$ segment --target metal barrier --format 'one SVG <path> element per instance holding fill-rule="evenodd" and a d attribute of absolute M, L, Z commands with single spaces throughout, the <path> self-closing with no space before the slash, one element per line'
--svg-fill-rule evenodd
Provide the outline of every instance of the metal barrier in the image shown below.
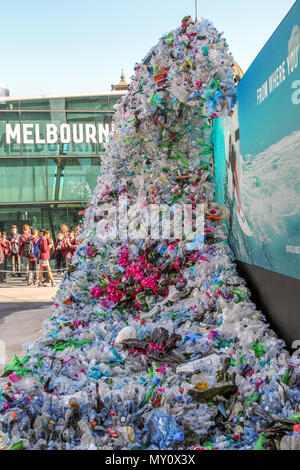
<path fill-rule="evenodd" d="M 19 274 L 27 274 L 28 272 L 32 272 L 39 271 L 39 269 L 35 269 L 37 270 L 27 271 L 17 271 L 17 270 L 14 272 L 10 270 L 0 270 L 0 273 L 6 273 L 18 275 Z M 69 269 L 68 268 L 64 268 L 60 270 L 54 269 L 56 270 L 52 269 L 51 270 L 52 273 L 59 272 L 65 272 Z"/>

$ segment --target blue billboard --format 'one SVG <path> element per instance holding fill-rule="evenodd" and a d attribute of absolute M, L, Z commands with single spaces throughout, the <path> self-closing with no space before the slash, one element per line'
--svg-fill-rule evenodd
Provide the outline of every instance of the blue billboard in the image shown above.
<path fill-rule="evenodd" d="M 300 66 L 299 62 L 300 42 L 300 3 L 298 0 L 252 64 L 238 86 L 238 101 L 233 118 L 220 118 L 215 121 L 214 129 L 216 201 L 230 208 L 228 228 L 230 243 L 238 260 L 298 279 L 300 279 Z"/>

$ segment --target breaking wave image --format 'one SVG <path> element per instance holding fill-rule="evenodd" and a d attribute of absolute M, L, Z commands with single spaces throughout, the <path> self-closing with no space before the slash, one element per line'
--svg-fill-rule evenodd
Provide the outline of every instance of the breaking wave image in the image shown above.
<path fill-rule="evenodd" d="M 258 155 L 248 155 L 240 159 L 240 183 L 242 199 L 242 208 L 252 232 L 251 236 L 245 235 L 236 217 L 233 231 L 237 256 L 249 262 L 284 274 L 293 275 L 300 279 L 300 255 L 287 253 L 287 246 L 299 246 L 300 220 L 300 183 L 295 177 L 300 171 L 300 131 L 296 131 L 274 144 Z"/>

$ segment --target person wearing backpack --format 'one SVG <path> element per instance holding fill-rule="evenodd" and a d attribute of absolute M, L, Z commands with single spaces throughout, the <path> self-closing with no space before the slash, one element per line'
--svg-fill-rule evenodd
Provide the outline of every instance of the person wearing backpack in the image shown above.
<path fill-rule="evenodd" d="M 49 261 L 50 259 L 51 251 L 51 247 L 53 243 L 50 237 L 50 233 L 49 231 L 44 229 L 43 232 L 43 236 L 40 238 L 39 243 L 40 254 L 39 261 L 39 280 L 38 285 L 39 287 L 43 285 L 42 282 L 43 272 L 45 269 L 48 273 L 49 280 L 51 281 L 51 286 L 54 287 L 55 285 L 52 274 Z"/>
<path fill-rule="evenodd" d="M 6 232 L 2 232 L 1 236 L 0 243 L 3 249 L 4 257 L 3 269 L 4 273 L 3 279 L 6 279 L 6 272 L 7 268 L 8 260 L 11 254 L 11 245 L 9 241 L 8 239 L 7 241 L 7 236 Z"/>
<path fill-rule="evenodd" d="M 28 281 L 29 273 L 29 258 L 32 256 L 33 252 L 33 246 L 32 241 L 28 240 L 31 236 L 30 228 L 28 224 L 23 225 L 23 234 L 20 238 L 20 247 L 19 252 L 22 258 L 26 273 L 26 277 L 25 280 Z"/>
<path fill-rule="evenodd" d="M 20 270 L 21 272 L 21 257 L 19 253 L 20 251 L 20 239 L 21 235 L 18 232 L 16 225 L 12 225 L 11 229 L 11 233 L 8 238 L 11 244 L 11 257 L 10 259 L 11 263 L 12 277 L 15 277 L 16 273 L 16 264 L 17 266 L 17 272 L 18 277 L 21 277 Z"/>
<path fill-rule="evenodd" d="M 29 239 L 32 243 L 33 248 L 32 255 L 29 259 L 29 270 L 28 285 L 32 284 L 36 285 L 37 279 L 37 265 L 40 254 L 39 245 L 39 238 L 37 229 L 33 228 L 31 228 L 31 236 Z"/>

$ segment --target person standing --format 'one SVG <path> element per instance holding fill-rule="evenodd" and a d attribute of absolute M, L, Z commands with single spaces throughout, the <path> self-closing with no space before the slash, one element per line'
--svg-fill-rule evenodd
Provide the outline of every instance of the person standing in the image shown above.
<path fill-rule="evenodd" d="M 4 254 L 4 250 L 1 244 L 0 245 L 0 283 L 5 282 L 7 282 L 4 279 L 4 260 L 5 256 Z"/>
<path fill-rule="evenodd" d="M 11 244 L 11 263 L 12 277 L 15 277 L 16 273 L 16 264 L 17 266 L 17 272 L 19 277 L 21 276 L 20 272 L 21 270 L 21 266 L 20 245 L 20 239 L 21 235 L 18 233 L 16 225 L 12 225 L 11 229 L 11 233 L 8 238 Z"/>
<path fill-rule="evenodd" d="M 33 228 L 31 228 L 31 237 L 29 238 L 32 242 L 33 248 L 33 253 L 31 257 L 29 259 L 29 268 L 28 285 L 32 284 L 36 285 L 37 279 L 37 266 L 39 255 L 40 250 L 39 248 L 39 244 L 37 247 L 38 241 L 39 243 L 39 238 L 37 229 Z"/>
<path fill-rule="evenodd" d="M 26 273 L 26 277 L 25 280 L 28 281 L 29 273 L 29 258 L 28 254 L 30 241 L 28 240 L 31 236 L 30 228 L 28 224 L 23 225 L 23 233 L 21 237 L 20 238 L 20 250 L 19 252 L 21 256 L 25 269 Z"/>
<path fill-rule="evenodd" d="M 67 226 L 64 224 L 63 224 L 60 226 L 60 230 L 63 235 L 64 235 L 65 239 L 67 239 L 69 237 L 68 226 Z"/>
<path fill-rule="evenodd" d="M 1 235 L 0 244 L 2 245 L 4 256 L 3 269 L 4 273 L 3 279 L 6 279 L 7 275 L 6 270 L 7 270 L 8 260 L 11 254 L 11 245 L 9 241 L 8 239 L 7 241 L 7 236 L 6 232 L 2 232 Z"/>
<path fill-rule="evenodd" d="M 48 273 L 49 280 L 51 281 L 51 286 L 54 287 L 55 285 L 52 274 L 49 261 L 50 260 L 51 250 L 51 242 L 53 243 L 50 237 L 50 233 L 49 231 L 44 229 L 43 232 L 43 236 L 40 238 L 39 243 L 40 256 L 39 259 L 39 279 L 38 286 L 44 285 L 42 283 L 43 270 L 47 271 Z"/>
<path fill-rule="evenodd" d="M 67 250 L 66 259 L 66 268 L 69 268 L 70 265 L 73 257 L 76 251 L 77 247 L 77 243 L 74 232 L 72 230 L 69 234 L 69 238 L 66 241 Z"/>
<path fill-rule="evenodd" d="M 48 279 L 48 277 L 47 272 L 45 271 L 43 271 L 43 281 L 41 282 L 46 283 Z M 39 232 L 39 238 L 42 238 L 44 235 L 43 230 L 42 228 Z"/>
<path fill-rule="evenodd" d="M 65 260 L 62 252 L 64 237 L 62 233 L 58 233 L 57 238 L 55 245 L 55 252 L 56 264 L 57 272 L 59 275 L 62 274 L 62 271 L 65 267 Z"/>

